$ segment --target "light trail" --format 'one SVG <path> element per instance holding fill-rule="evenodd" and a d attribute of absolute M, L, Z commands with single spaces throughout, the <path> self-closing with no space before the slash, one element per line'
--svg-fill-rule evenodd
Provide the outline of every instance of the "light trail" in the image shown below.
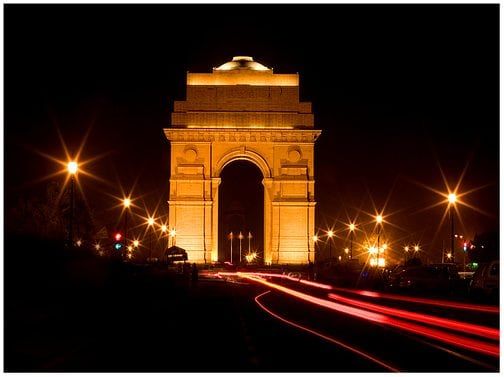
<path fill-rule="evenodd" d="M 499 340 L 500 336 L 500 333 L 498 329 L 447 319 L 425 314 L 421 314 L 412 312 L 369 303 L 344 297 L 330 293 L 328 297 L 337 301 L 367 309 L 376 311 L 381 313 L 416 321 L 454 330 L 495 340 Z"/>
<path fill-rule="evenodd" d="M 371 291 L 334 287 L 330 285 L 314 282 L 307 280 L 290 277 L 284 274 L 274 273 L 248 272 L 247 273 L 252 275 L 286 279 L 326 290 L 334 290 L 363 296 L 378 299 L 385 299 L 399 301 L 410 302 L 419 304 L 450 308 L 460 310 L 475 311 L 498 314 L 500 310 L 498 306 L 483 305 L 479 305 L 460 302 L 437 299 L 433 299 L 407 296 L 395 294 L 390 294 Z M 226 273 L 220 272 L 221 275 L 237 275 L 239 272 L 230 272 Z"/>
<path fill-rule="evenodd" d="M 415 303 L 449 308 L 454 309 L 492 313 L 499 314 L 499 307 L 493 306 L 469 304 L 460 302 L 423 298 L 406 296 L 394 294 L 379 293 L 374 291 L 358 290 L 353 289 L 332 287 L 333 290 L 355 294 L 372 298 L 396 300 L 397 301 L 411 302 Z"/>
<path fill-rule="evenodd" d="M 267 291 L 255 297 L 255 302 L 266 312 L 275 318 L 289 325 L 297 328 L 312 334 L 337 345 L 345 349 L 355 353 L 362 357 L 367 359 L 379 365 L 392 372 L 401 372 L 397 369 L 376 358 L 373 356 L 333 338 L 301 325 L 294 322 L 288 320 L 275 313 L 269 309 L 264 306 L 259 300 L 259 298 L 271 292 Z"/>
<path fill-rule="evenodd" d="M 306 294 L 265 280 L 261 278 L 245 273 L 237 272 L 238 275 L 282 292 L 305 301 L 342 313 L 366 320 L 372 322 L 378 323 L 397 328 L 427 337 L 473 351 L 489 355 L 495 357 L 499 357 L 499 346 L 482 341 L 476 340 L 461 336 L 448 333 L 440 330 L 432 329 L 424 326 L 393 318 L 380 314 L 337 303 Z"/>
<path fill-rule="evenodd" d="M 486 305 L 478 305 L 459 302 L 436 299 L 420 298 L 394 294 L 389 294 L 363 290 L 359 290 L 344 288 L 340 288 L 329 285 L 302 279 L 295 278 L 282 274 L 260 273 L 251 273 L 256 275 L 280 278 L 286 279 L 308 285 L 327 290 L 333 290 L 356 294 L 368 297 L 386 299 L 416 303 L 435 306 L 446 307 L 454 309 L 485 312 L 492 313 L 499 313 L 499 307 Z"/>

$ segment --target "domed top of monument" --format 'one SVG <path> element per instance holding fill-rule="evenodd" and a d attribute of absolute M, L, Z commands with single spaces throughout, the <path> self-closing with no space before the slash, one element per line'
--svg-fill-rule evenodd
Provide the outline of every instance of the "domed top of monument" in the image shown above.
<path fill-rule="evenodd" d="M 214 69 L 214 71 L 222 71 L 241 70 L 264 71 L 271 71 L 273 70 L 259 63 L 254 61 L 252 57 L 246 56 L 236 56 L 229 62 L 225 63 Z"/>

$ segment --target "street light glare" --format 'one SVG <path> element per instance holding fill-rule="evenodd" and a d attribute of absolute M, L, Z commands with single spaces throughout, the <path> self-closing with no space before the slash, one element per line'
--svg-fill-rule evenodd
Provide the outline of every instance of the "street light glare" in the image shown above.
<path fill-rule="evenodd" d="M 379 224 L 381 224 L 383 220 L 383 219 L 382 215 L 377 215 L 376 218 L 376 222 Z"/>
<path fill-rule="evenodd" d="M 129 208 L 131 204 L 131 199 L 129 198 L 124 198 L 123 200 L 123 204 L 125 208 Z"/>
<path fill-rule="evenodd" d="M 327 233 L 327 235 L 330 239 L 331 238 L 334 236 L 334 232 L 331 230 L 330 229 Z"/>
<path fill-rule="evenodd" d="M 349 229 L 350 231 L 354 231 L 355 229 L 355 224 L 351 223 L 350 225 L 349 223 Z"/>
<path fill-rule="evenodd" d="M 148 221 L 148 225 L 150 226 L 154 225 L 154 221 L 155 222 L 153 217 L 149 217 L 147 223 Z"/>
<path fill-rule="evenodd" d="M 134 240 L 133 243 L 134 247 L 138 247 L 139 245 L 139 240 Z"/>
<path fill-rule="evenodd" d="M 168 232 L 167 231 L 167 227 L 164 223 L 161 227 L 161 231 L 164 233 Z"/>
<path fill-rule="evenodd" d="M 175 237 L 176 235 L 176 231 L 177 230 L 173 229 L 171 231 L 170 229 L 169 235 L 170 233 L 170 237 Z"/>
<path fill-rule="evenodd" d="M 405 252 L 408 252 L 409 251 L 409 247 L 407 246 L 405 246 L 404 249 Z"/>
<path fill-rule="evenodd" d="M 312 239 L 313 239 L 314 242 L 317 242 L 318 240 L 318 236 L 317 235 L 313 235 Z"/>
<path fill-rule="evenodd" d="M 414 251 L 417 252 L 418 252 L 420 248 L 418 247 L 420 246 L 416 245 L 414 247 Z"/>
<path fill-rule="evenodd" d="M 456 203 L 457 199 L 457 195 L 455 193 L 451 193 L 449 194 L 448 195 L 448 201 L 451 205 L 452 204 Z"/>
<path fill-rule="evenodd" d="M 67 167 L 68 173 L 72 175 L 76 174 L 78 170 L 78 163 L 75 161 L 70 161 L 69 163 L 68 161 Z"/>

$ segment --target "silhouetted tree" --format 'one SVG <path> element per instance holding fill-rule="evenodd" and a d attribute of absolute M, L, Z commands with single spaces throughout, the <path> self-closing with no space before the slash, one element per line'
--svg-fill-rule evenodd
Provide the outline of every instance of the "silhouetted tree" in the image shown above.
<path fill-rule="evenodd" d="M 489 262 L 496 259 L 499 259 L 499 233 L 496 231 L 493 231 L 480 234 L 476 234 L 474 238 L 470 243 L 475 248 L 469 248 L 468 253 L 470 262 Z"/>
<path fill-rule="evenodd" d="M 29 196 L 20 196 L 15 206 L 11 207 L 8 213 L 6 224 L 6 229 L 8 233 L 15 235 L 28 235 L 45 239 L 54 239 L 62 240 L 66 238 L 68 234 L 70 200 L 68 187 L 63 188 L 62 182 L 53 181 L 48 183 L 43 197 L 33 195 Z M 93 224 L 93 214 L 81 196 L 76 189 L 74 216 L 74 233 L 77 237 L 90 238 L 95 232 Z"/>

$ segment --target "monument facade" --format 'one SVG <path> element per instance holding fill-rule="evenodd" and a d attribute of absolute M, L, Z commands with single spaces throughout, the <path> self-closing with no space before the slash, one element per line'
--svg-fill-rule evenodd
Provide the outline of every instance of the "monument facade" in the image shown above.
<path fill-rule="evenodd" d="M 264 189 L 264 258 L 266 264 L 300 264 L 314 261 L 315 198 L 314 187 L 314 143 L 322 131 L 314 129 L 314 116 L 309 102 L 299 102 L 299 74 L 278 74 L 247 56 L 237 56 L 231 61 L 213 69 L 212 73 L 187 73 L 186 101 L 175 101 L 170 127 L 163 130 L 171 145 L 171 168 L 169 202 L 169 225 L 176 230 L 176 245 L 187 250 L 189 262 L 208 263 L 218 260 L 219 193 L 220 175 L 225 166 L 237 160 L 246 160 L 255 164 L 262 172 Z"/>

